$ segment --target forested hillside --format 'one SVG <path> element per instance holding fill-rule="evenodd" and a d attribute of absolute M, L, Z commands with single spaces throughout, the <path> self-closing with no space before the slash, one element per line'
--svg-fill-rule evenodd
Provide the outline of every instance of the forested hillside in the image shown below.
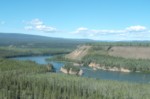
<path fill-rule="evenodd" d="M 68 39 L 56 38 L 40 36 L 31 35 L 23 34 L 5 33 L 0 33 L 0 57 L 7 57 L 22 56 L 41 55 L 56 54 L 60 54 L 67 53 L 71 51 L 79 45 L 80 45 L 91 42 L 91 40 L 87 40 L 73 39 Z"/>
<path fill-rule="evenodd" d="M 93 41 L 92 40 L 84 39 L 71 39 L 55 38 L 42 36 L 32 35 L 23 34 L 9 33 L 0 33 L 0 46 L 10 46 L 26 48 L 26 47 L 29 48 L 46 48 L 44 47 L 49 48 L 70 48 L 74 47 L 74 49 L 77 45 L 82 44 L 89 42 Z"/>

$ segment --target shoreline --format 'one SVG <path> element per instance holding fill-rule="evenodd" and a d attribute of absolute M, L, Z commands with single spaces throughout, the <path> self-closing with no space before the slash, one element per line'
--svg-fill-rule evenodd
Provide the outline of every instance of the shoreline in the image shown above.
<path fill-rule="evenodd" d="M 123 68 L 113 67 L 100 66 L 100 64 L 92 63 L 91 62 L 88 66 L 92 68 L 94 69 L 92 70 L 97 70 L 98 69 L 112 71 L 117 72 L 121 72 L 128 73 L 132 72 L 132 71 L 128 69 L 121 67 Z"/>
<path fill-rule="evenodd" d="M 27 57 L 32 56 L 30 57 L 35 56 L 52 56 L 57 55 L 66 54 L 68 53 L 54 53 L 50 54 L 36 54 L 24 55 L 19 55 L 9 56 L 1 57 L 4 58 L 9 59 L 10 58 L 23 57 Z"/>

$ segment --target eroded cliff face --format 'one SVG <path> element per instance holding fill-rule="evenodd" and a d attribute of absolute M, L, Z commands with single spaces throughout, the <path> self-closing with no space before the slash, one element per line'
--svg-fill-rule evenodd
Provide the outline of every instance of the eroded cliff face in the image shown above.
<path fill-rule="evenodd" d="M 61 67 L 60 71 L 66 74 L 76 75 L 80 75 L 80 77 L 83 73 L 83 70 L 81 69 L 78 71 L 73 71 L 71 67 L 69 71 L 66 69 L 62 67 Z"/>
<path fill-rule="evenodd" d="M 65 70 L 62 66 L 60 70 L 60 71 L 66 74 L 68 74 L 68 72 L 66 68 Z"/>
<path fill-rule="evenodd" d="M 74 60 L 80 60 L 86 55 L 87 55 L 88 52 L 91 47 L 92 46 L 83 45 L 85 46 L 80 46 L 75 50 L 69 54 L 64 57 Z"/>
<path fill-rule="evenodd" d="M 126 72 L 132 72 L 128 69 L 115 67 L 108 67 L 98 64 L 97 64 L 93 62 L 92 61 L 89 65 L 89 67 L 93 68 L 94 70 L 98 69 L 111 71 Z"/>

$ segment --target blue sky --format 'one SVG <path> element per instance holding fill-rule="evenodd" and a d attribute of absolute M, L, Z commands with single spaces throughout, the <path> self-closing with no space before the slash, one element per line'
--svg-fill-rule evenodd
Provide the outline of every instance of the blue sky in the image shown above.
<path fill-rule="evenodd" d="M 0 32 L 11 33 L 21 33 L 39 35 L 54 37 L 71 38 L 84 38 L 100 40 L 150 40 L 150 4 L 150 0 L 0 0 Z"/>

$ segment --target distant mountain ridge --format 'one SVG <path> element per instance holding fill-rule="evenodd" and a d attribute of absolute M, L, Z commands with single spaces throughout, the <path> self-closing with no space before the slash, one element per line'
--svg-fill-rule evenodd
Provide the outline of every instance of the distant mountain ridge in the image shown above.
<path fill-rule="evenodd" d="M 0 46 L 10 46 L 8 45 L 17 46 L 21 46 L 25 45 L 23 46 L 34 47 L 39 47 L 37 46 L 44 47 L 57 47 L 61 46 L 59 47 L 63 46 L 67 47 L 76 46 L 76 45 L 90 42 L 94 42 L 92 40 L 86 39 L 73 39 L 57 38 L 43 36 L 33 35 L 24 34 L 14 33 L 0 33 Z"/>

